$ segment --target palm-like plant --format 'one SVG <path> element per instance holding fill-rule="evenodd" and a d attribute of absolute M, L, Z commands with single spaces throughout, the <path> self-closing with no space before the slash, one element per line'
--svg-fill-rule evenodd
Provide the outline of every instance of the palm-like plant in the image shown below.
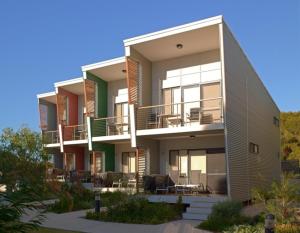
<path fill-rule="evenodd" d="M 279 182 L 273 182 L 270 189 L 261 189 L 257 188 L 252 190 L 252 196 L 255 202 L 263 203 L 265 207 L 266 211 L 275 215 L 277 222 L 281 224 L 288 223 L 293 223 L 296 219 L 297 204 L 299 203 L 300 199 L 300 186 L 292 183 L 291 178 L 294 176 L 291 174 L 284 174 Z"/>
<path fill-rule="evenodd" d="M 30 190 L 23 189 L 19 191 L 7 193 L 0 193 L 0 233 L 24 233 L 31 232 L 39 226 L 44 217 L 42 213 L 38 212 L 34 217 L 23 223 L 21 220 L 22 215 L 26 214 L 26 211 L 31 211 L 36 210 L 36 206 L 31 202 L 36 199 L 36 194 Z"/>

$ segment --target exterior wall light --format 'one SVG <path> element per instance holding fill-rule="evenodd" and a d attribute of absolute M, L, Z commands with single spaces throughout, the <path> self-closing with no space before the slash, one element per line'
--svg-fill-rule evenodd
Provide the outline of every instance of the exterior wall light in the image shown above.
<path fill-rule="evenodd" d="M 182 44 L 178 44 L 176 45 L 177 49 L 182 49 L 183 47 L 183 45 Z"/>

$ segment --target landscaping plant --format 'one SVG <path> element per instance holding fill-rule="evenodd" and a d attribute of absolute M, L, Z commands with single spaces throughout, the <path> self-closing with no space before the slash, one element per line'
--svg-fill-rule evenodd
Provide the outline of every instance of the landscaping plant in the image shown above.
<path fill-rule="evenodd" d="M 254 202 L 263 203 L 264 206 L 267 212 L 275 215 L 276 220 L 277 224 L 291 224 L 296 221 L 297 209 L 297 205 L 300 201 L 300 187 L 296 185 L 291 182 L 292 174 L 283 174 L 281 179 L 277 182 L 273 182 L 270 188 L 265 189 L 261 189 L 257 188 L 252 190 L 252 195 Z"/>
<path fill-rule="evenodd" d="M 212 213 L 209 215 L 207 220 L 202 222 L 198 227 L 202 229 L 221 232 L 221 231 L 225 230 L 234 225 L 237 225 L 247 223 L 251 221 L 248 217 L 241 215 L 241 211 L 243 206 L 242 203 L 235 201 L 223 201 L 225 202 L 220 202 L 214 205 L 212 209 Z"/>
<path fill-rule="evenodd" d="M 107 211 L 98 214 L 94 212 L 87 212 L 86 217 L 90 219 L 113 222 L 129 223 L 140 224 L 159 224 L 173 220 L 180 219 L 182 213 L 177 206 L 165 203 L 151 203 L 147 200 L 143 198 L 138 198 L 134 197 L 136 198 L 131 198 L 127 201 L 118 205 L 108 207 Z"/>

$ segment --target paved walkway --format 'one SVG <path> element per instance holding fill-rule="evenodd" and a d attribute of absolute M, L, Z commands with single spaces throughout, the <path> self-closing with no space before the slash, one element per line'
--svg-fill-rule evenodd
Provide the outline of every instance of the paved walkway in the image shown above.
<path fill-rule="evenodd" d="M 65 214 L 46 213 L 45 216 L 46 218 L 42 225 L 42 226 L 52 228 L 85 232 L 92 233 L 144 233 L 203 233 L 208 231 L 199 230 L 193 227 L 199 224 L 199 221 L 187 220 L 180 220 L 158 225 L 127 224 L 119 223 L 104 222 L 92 220 L 88 220 L 84 218 L 86 211 L 74 211 L 76 212 L 64 213 Z M 28 221 L 38 212 L 34 211 L 29 211 L 27 215 L 23 216 L 22 221 Z"/>

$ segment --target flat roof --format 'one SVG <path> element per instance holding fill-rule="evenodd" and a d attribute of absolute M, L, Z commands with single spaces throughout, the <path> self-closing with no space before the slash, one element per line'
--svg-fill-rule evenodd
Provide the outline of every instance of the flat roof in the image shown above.
<path fill-rule="evenodd" d="M 54 86 L 57 87 L 65 86 L 79 83 L 83 82 L 83 77 L 78 77 L 80 78 L 76 78 L 68 80 L 58 82 L 54 83 Z"/>
<path fill-rule="evenodd" d="M 221 23 L 223 22 L 223 17 L 224 16 L 220 15 L 218 16 L 212 17 L 197 21 L 190 23 L 185 24 L 174 27 L 169 28 L 162 30 L 146 34 L 123 40 L 124 46 L 128 46 L 148 41 L 154 40 L 160 38 L 165 37 L 176 34 L 201 28 Z"/>
<path fill-rule="evenodd" d="M 126 62 L 125 61 L 125 57 L 123 56 L 121 57 L 119 57 L 107 60 L 102 61 L 95 63 L 90 64 L 82 66 L 81 68 L 83 72 L 86 71 L 87 71 L 100 68 L 117 64 L 122 63 Z"/>
<path fill-rule="evenodd" d="M 55 91 L 50 92 L 45 93 L 37 94 L 37 97 L 38 99 L 48 97 L 55 96 L 56 95 Z"/>

